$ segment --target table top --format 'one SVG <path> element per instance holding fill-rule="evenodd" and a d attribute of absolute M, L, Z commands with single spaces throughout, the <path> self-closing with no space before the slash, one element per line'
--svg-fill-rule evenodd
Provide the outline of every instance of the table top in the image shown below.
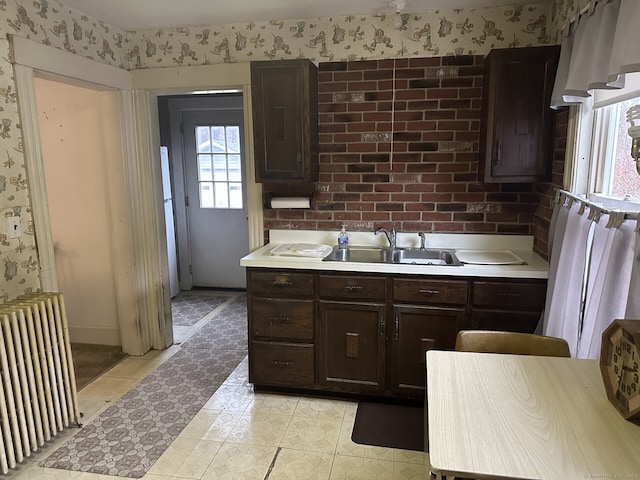
<path fill-rule="evenodd" d="M 441 351 L 427 351 L 427 372 L 429 455 L 432 472 L 443 475 L 456 475 L 480 479 L 502 479 L 506 478 L 558 480 L 601 478 L 640 478 L 640 426 L 625 420 L 607 399 L 597 361 L 549 357 Z"/>

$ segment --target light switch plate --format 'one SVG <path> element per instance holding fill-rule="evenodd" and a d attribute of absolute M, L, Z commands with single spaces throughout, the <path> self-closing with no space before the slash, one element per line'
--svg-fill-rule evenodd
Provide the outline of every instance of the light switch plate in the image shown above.
<path fill-rule="evenodd" d="M 7 217 L 7 222 L 8 238 L 18 238 L 21 236 L 20 217 Z"/>

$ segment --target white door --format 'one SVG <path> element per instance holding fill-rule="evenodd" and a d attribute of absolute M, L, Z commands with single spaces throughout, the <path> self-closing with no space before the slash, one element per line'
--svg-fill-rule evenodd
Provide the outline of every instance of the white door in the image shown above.
<path fill-rule="evenodd" d="M 245 269 L 240 266 L 240 258 L 249 252 L 246 195 L 242 101 L 241 96 L 220 98 L 222 103 L 227 102 L 233 97 L 239 104 L 240 110 L 223 109 L 218 110 L 184 111 L 182 116 L 184 165 L 187 199 L 186 204 L 190 257 L 190 268 L 193 287 L 246 288 Z"/>

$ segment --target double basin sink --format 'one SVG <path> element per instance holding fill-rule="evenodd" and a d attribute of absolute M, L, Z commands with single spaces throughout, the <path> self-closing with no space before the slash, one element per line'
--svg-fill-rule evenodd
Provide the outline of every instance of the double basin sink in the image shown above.
<path fill-rule="evenodd" d="M 336 246 L 329 255 L 322 260 L 325 261 L 371 263 L 405 264 L 452 266 L 461 266 L 462 264 L 458 259 L 453 250 L 439 249 L 399 248 L 382 247 L 350 246 L 342 247 Z"/>

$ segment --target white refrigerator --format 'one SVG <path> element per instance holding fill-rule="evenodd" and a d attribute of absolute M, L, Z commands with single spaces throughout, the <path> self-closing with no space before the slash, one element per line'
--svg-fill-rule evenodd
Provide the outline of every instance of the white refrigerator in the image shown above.
<path fill-rule="evenodd" d="M 161 146 L 161 159 L 163 187 L 164 207 L 166 228 L 167 246 L 169 272 L 170 290 L 171 298 L 175 297 L 179 292 L 179 282 L 175 231 L 170 173 L 169 167 L 168 148 L 165 146 Z"/>

